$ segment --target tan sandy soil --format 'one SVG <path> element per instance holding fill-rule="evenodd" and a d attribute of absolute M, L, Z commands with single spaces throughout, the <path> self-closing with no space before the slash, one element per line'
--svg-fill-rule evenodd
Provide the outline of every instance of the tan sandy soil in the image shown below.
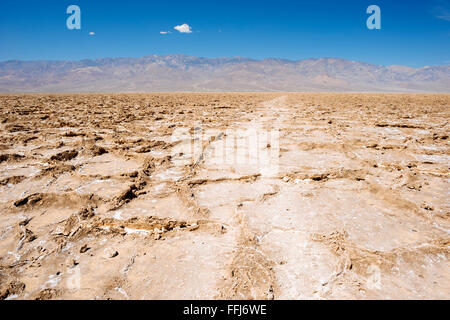
<path fill-rule="evenodd" d="M 450 299 L 450 254 L 449 139 L 450 95 L 238 93 L 230 94 L 195 94 L 60 95 L 0 95 L 0 299 L 386 299 Z M 261 168 L 250 163 L 230 164 L 212 162 L 211 150 L 215 150 L 229 130 L 279 130 L 278 172 L 270 175 L 261 174 Z M 174 151 L 184 142 L 175 140 L 173 133 L 180 127 L 190 128 L 194 139 L 200 123 L 202 130 L 215 129 L 216 135 L 201 135 L 202 147 L 192 163 L 182 164 L 174 160 Z M 275 146 L 266 143 L 258 152 Z"/>

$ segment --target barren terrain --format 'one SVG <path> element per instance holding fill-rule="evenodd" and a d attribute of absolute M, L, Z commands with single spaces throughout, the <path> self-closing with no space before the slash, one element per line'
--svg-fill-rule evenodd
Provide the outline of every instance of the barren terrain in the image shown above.
<path fill-rule="evenodd" d="M 0 95 L 0 299 L 450 299 L 450 204 L 449 189 L 450 157 L 449 141 L 450 95 L 388 94 L 226 93 L 173 94 Z M 245 161 L 214 161 L 214 155 L 233 132 L 237 133 L 236 144 L 222 150 L 227 156 L 242 152 Z M 279 133 L 279 139 L 252 147 L 245 143 L 245 132 L 274 132 Z M 252 157 L 266 154 L 269 150 L 278 156 L 270 171 Z M 179 148 L 186 144 L 199 146 L 192 155 Z M 176 132 L 186 127 L 192 139 Z"/>
<path fill-rule="evenodd" d="M 359 92 L 450 93 L 450 65 L 445 65 L 419 68 L 397 65 L 386 66 L 336 58 L 307 59 L 294 61 L 283 59 L 271 59 L 257 60 L 239 57 L 231 58 L 203 58 L 178 54 L 163 56 L 152 55 L 139 58 L 123 58 L 74 61 L 25 61 L 15 60 L 0 62 L 0 92 L 9 93 L 65 93 L 80 92 L 87 93 L 110 92 L 222 92 L 226 91 L 239 92 L 251 91 L 264 92 L 278 91 L 283 92 Z"/>

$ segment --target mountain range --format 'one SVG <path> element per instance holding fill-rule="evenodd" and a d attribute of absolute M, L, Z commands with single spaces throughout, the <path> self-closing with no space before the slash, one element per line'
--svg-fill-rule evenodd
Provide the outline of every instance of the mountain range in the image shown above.
<path fill-rule="evenodd" d="M 178 91 L 182 92 L 237 91 L 294 91 L 373 92 L 450 92 L 450 66 L 429 66 L 421 68 L 415 68 L 397 65 L 393 66 L 384 66 L 336 58 L 307 59 L 295 61 L 282 59 L 271 59 L 257 60 L 239 57 L 231 58 L 202 58 L 178 54 L 163 56 L 152 55 L 139 58 L 110 58 L 75 61 L 20 61 L 16 60 L 0 62 L 0 93 L 33 92 L 37 93 L 48 92 L 155 92 Z"/>

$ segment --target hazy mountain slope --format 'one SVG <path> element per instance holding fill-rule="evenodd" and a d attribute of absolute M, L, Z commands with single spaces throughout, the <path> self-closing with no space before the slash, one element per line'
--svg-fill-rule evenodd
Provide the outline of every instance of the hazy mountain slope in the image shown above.
<path fill-rule="evenodd" d="M 147 91 L 385 91 L 450 92 L 450 66 L 425 67 L 417 69 L 404 66 L 382 66 L 334 58 L 311 59 L 295 61 L 276 59 L 255 60 L 243 58 L 200 58 L 183 55 L 153 56 L 138 58 L 125 58 L 70 61 L 14 61 L 0 62 L 0 92 L 124 92 Z"/>

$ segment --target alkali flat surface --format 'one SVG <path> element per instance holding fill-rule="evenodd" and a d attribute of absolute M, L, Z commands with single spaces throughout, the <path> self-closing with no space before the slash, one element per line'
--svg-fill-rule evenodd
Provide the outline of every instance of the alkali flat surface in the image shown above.
<path fill-rule="evenodd" d="M 56 95 L 0 95 L 0 299 L 389 299 L 450 299 L 450 252 L 449 141 L 450 95 L 241 93 L 195 94 Z M 262 175 L 258 167 L 250 164 L 218 164 L 210 159 L 210 152 L 230 130 L 252 129 L 279 131 L 279 171 L 271 176 Z M 215 132 L 214 136 L 202 135 L 203 148 L 195 162 L 183 165 L 173 160 L 174 150 L 180 143 L 172 136 L 175 130 L 184 126 L 195 133 L 200 123 L 203 132 Z"/>

